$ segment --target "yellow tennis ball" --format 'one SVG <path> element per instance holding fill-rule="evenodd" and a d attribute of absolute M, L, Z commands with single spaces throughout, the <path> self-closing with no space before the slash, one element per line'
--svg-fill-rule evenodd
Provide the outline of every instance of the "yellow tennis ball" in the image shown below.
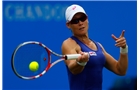
<path fill-rule="evenodd" d="M 34 72 L 38 70 L 39 66 L 38 62 L 34 61 L 33 61 L 29 64 L 29 68 L 31 71 L 35 71 Z"/>

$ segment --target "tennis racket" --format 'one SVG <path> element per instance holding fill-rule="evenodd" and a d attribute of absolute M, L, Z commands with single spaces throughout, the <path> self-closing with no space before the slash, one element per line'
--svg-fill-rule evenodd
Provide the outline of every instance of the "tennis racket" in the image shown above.
<path fill-rule="evenodd" d="M 16 49 L 14 51 L 12 55 L 12 61 L 11 59 L 12 68 L 15 74 L 19 77 L 23 79 L 29 79 L 27 80 L 34 79 L 38 78 L 42 76 L 53 66 L 59 62 L 66 60 L 72 60 L 76 59 L 80 56 L 82 55 L 78 54 L 75 54 L 61 55 L 54 52 L 46 46 L 43 44 L 39 42 L 35 41 L 26 41 L 28 42 L 24 42 L 18 45 Z M 37 71 L 31 71 L 29 68 L 29 66 L 32 61 L 34 61 L 38 63 L 39 67 Z M 52 62 L 51 61 L 51 56 L 54 55 L 58 57 L 60 58 L 56 60 Z"/>

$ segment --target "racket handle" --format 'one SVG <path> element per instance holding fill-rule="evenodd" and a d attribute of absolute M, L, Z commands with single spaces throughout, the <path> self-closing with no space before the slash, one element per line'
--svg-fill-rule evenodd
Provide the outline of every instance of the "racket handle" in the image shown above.
<path fill-rule="evenodd" d="M 80 56 L 82 55 L 80 54 L 68 54 L 70 55 L 65 55 L 65 60 L 69 60 L 76 59 Z"/>

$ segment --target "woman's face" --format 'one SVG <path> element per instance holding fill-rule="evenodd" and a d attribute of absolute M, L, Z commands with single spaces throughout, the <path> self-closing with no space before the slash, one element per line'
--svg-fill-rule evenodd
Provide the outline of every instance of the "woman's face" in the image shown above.
<path fill-rule="evenodd" d="M 71 29 L 74 35 L 79 35 L 77 36 L 86 35 L 87 34 L 88 28 L 88 20 L 86 15 L 82 13 L 78 13 L 76 14 L 75 14 L 71 21 L 67 23 L 67 27 Z"/>

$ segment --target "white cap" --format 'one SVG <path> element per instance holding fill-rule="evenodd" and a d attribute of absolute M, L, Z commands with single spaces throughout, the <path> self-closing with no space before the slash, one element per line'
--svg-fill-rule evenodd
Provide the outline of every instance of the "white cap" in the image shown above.
<path fill-rule="evenodd" d="M 75 4 L 74 4 L 70 6 L 66 9 L 65 16 L 67 22 L 72 20 L 72 19 L 75 14 L 80 12 L 85 14 L 86 16 L 86 13 L 84 9 L 80 6 Z"/>

